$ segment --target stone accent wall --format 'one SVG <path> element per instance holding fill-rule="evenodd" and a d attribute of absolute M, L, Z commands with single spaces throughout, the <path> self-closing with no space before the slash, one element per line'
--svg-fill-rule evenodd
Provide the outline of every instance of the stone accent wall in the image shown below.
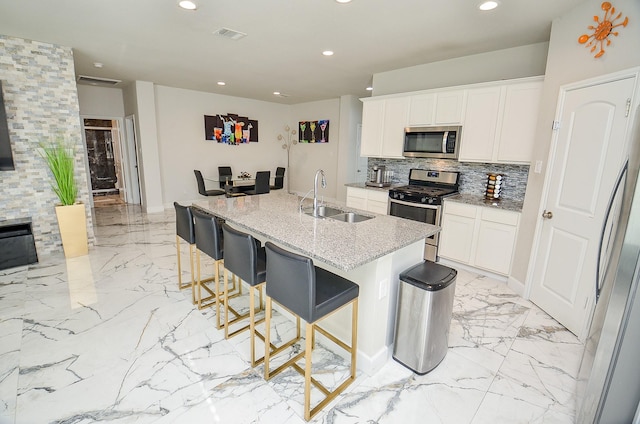
<path fill-rule="evenodd" d="M 502 198 L 518 201 L 524 201 L 529 169 L 529 165 L 513 165 L 459 162 L 454 160 L 430 159 L 390 159 L 368 158 L 368 175 L 370 175 L 374 166 L 384 165 L 388 171 L 393 171 L 392 184 L 408 184 L 409 172 L 411 168 L 415 168 L 444 171 L 455 171 L 460 172 L 459 193 L 484 196 L 487 179 L 487 173 L 499 173 L 506 174 Z"/>
<path fill-rule="evenodd" d="M 81 130 L 72 48 L 0 35 L 0 79 L 2 83 L 15 171 L 0 171 L 0 219 L 31 217 L 38 256 L 62 251 L 54 206 L 59 202 L 50 185 L 51 177 L 45 162 L 38 153 L 39 143 L 53 140 L 60 135 L 76 146 L 75 172 L 79 187 L 79 200 L 86 204 L 87 226 L 90 243 L 94 239 L 85 164 L 85 151 Z"/>

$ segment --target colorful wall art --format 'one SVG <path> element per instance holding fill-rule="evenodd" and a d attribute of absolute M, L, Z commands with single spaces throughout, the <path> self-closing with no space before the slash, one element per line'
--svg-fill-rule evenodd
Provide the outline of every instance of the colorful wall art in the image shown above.
<path fill-rule="evenodd" d="M 243 144 L 251 142 L 258 142 L 258 121 L 233 114 L 226 114 L 228 115 L 204 116 L 205 128 L 205 140 L 213 141 L 230 145 L 234 145 Z"/>
<path fill-rule="evenodd" d="M 329 143 L 329 120 L 319 120 L 317 121 L 303 121 L 299 122 L 299 143 Z"/>

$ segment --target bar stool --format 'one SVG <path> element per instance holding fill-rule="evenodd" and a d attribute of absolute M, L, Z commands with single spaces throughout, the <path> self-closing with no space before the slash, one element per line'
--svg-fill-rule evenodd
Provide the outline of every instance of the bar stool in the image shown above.
<path fill-rule="evenodd" d="M 192 209 L 195 225 L 195 235 L 196 253 L 197 273 L 196 286 L 194 290 L 194 296 L 198 309 L 203 309 L 211 306 L 215 304 L 216 308 L 217 329 L 221 329 L 220 308 L 220 266 L 224 264 L 223 259 L 224 254 L 223 243 L 223 238 L 217 218 L 198 209 Z M 209 278 L 203 279 L 201 275 L 201 252 L 205 254 L 214 260 L 214 276 Z M 208 283 L 214 282 L 214 288 L 209 287 Z M 206 292 L 204 298 L 202 291 Z"/>
<path fill-rule="evenodd" d="M 183 206 L 176 202 L 174 202 L 174 206 L 176 215 L 176 242 L 177 256 L 178 278 L 178 288 L 181 290 L 188 288 L 192 288 L 192 301 L 195 305 L 194 282 L 194 248 L 195 244 L 194 221 L 191 209 L 189 206 Z M 191 283 L 182 283 L 181 250 L 180 241 L 181 239 L 187 242 L 189 246 L 189 256 L 191 276 Z"/>
<path fill-rule="evenodd" d="M 263 358 L 256 360 L 255 349 L 255 336 L 259 335 L 264 340 L 263 336 L 255 331 L 255 325 L 263 322 L 265 318 L 255 322 L 255 290 L 257 286 L 259 293 L 259 304 L 258 311 L 263 310 L 263 297 L 262 288 L 265 282 L 266 268 L 264 248 L 258 246 L 258 242 L 250 235 L 237 230 L 226 224 L 222 225 L 225 242 L 227 260 L 225 262 L 224 308 L 225 318 L 224 324 L 225 330 L 225 338 L 227 339 L 249 329 L 251 341 L 251 365 L 255 366 L 262 362 Z M 227 299 L 228 286 L 227 284 L 228 272 L 240 278 L 239 285 L 244 280 L 249 286 L 250 307 L 248 313 L 241 314 L 231 307 Z M 249 317 L 249 324 L 229 333 L 229 326 Z M 229 322 L 229 310 L 236 316 Z"/>
<path fill-rule="evenodd" d="M 315 266 L 310 258 L 290 252 L 267 241 L 265 245 L 267 260 L 266 311 L 266 324 L 265 345 L 270 345 L 270 322 L 273 300 L 277 303 L 306 322 L 306 345 L 304 350 L 273 371 L 269 371 L 270 349 L 265 349 L 264 370 L 266 380 L 270 379 L 290 366 L 305 377 L 305 393 L 304 406 L 305 420 L 309 420 L 355 380 L 356 368 L 358 300 L 359 292 L 358 285 L 342 277 Z M 311 357 L 315 339 L 315 331 L 319 332 L 351 354 L 350 376 L 335 389 L 332 392 L 311 376 Z M 317 325 L 318 321 L 350 304 L 352 305 L 351 346 L 349 346 Z M 310 406 L 311 383 L 326 396 L 323 400 L 312 409 Z M 305 368 L 303 371 L 296 363 L 304 354 L 305 360 Z"/>

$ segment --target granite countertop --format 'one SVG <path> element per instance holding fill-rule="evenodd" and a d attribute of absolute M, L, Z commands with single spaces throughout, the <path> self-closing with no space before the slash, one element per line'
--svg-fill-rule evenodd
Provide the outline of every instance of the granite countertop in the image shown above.
<path fill-rule="evenodd" d="M 444 202 L 449 202 L 449 201 L 479 206 L 488 207 L 512 211 L 521 212 L 524 202 L 507 199 L 501 199 L 497 201 L 486 200 L 485 197 L 480 195 L 464 194 L 457 194 L 457 195 L 446 197 Z"/>
<path fill-rule="evenodd" d="M 393 184 L 389 186 L 385 187 L 380 187 L 366 186 L 366 184 L 362 182 L 363 183 L 348 183 L 344 185 L 347 187 L 361 188 L 368 189 L 378 191 L 382 191 L 387 192 L 392 188 L 400 186 L 400 184 Z"/>
<path fill-rule="evenodd" d="M 268 194 L 230 198 L 219 196 L 197 201 L 192 205 L 222 218 L 237 228 L 252 231 L 258 238 L 262 236 L 283 246 L 295 249 L 300 253 L 344 271 L 350 271 L 438 232 L 440 227 L 391 216 L 362 211 L 341 206 L 334 206 L 343 210 L 356 212 L 375 218 L 357 223 L 347 223 L 327 218 L 315 218 L 299 211 L 299 197 L 285 193 L 273 192 Z"/>

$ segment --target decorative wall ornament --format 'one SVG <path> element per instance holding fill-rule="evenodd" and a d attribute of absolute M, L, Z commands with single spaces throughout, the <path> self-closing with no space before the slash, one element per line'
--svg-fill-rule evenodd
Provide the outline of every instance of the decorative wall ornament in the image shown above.
<path fill-rule="evenodd" d="M 291 128 L 286 124 L 284 128 L 285 135 L 280 134 L 277 136 L 277 140 L 283 143 L 282 148 L 287 150 L 287 168 L 290 176 L 290 152 L 291 146 L 297 144 L 298 142 L 295 137 L 297 133 L 296 130 Z M 287 192 L 291 193 L 290 192 L 289 182 L 289 178 L 287 178 Z"/>
<path fill-rule="evenodd" d="M 329 120 L 320 120 L 318 121 L 303 121 L 299 122 L 299 143 L 329 143 Z"/>
<path fill-rule="evenodd" d="M 251 142 L 258 142 L 258 121 L 233 114 L 226 114 L 228 115 L 204 116 L 205 126 L 205 139 L 231 145 L 245 144 Z"/>
<path fill-rule="evenodd" d="M 611 39 L 607 38 L 611 35 L 617 36 L 620 34 L 616 31 L 613 31 L 614 28 L 621 26 L 626 27 L 629 20 L 626 16 L 622 22 L 617 23 L 615 22 L 622 18 L 622 13 L 618 13 L 614 18 L 616 11 L 610 2 L 603 2 L 601 5 L 604 15 L 601 22 L 597 14 L 593 19 L 598 25 L 589 25 L 588 29 L 592 31 L 592 34 L 584 34 L 579 37 L 578 41 L 582 44 L 586 43 L 586 47 L 591 47 L 590 52 L 594 53 L 599 47 L 599 51 L 593 57 L 598 58 L 605 54 L 604 45 L 608 47 L 611 43 Z"/>

